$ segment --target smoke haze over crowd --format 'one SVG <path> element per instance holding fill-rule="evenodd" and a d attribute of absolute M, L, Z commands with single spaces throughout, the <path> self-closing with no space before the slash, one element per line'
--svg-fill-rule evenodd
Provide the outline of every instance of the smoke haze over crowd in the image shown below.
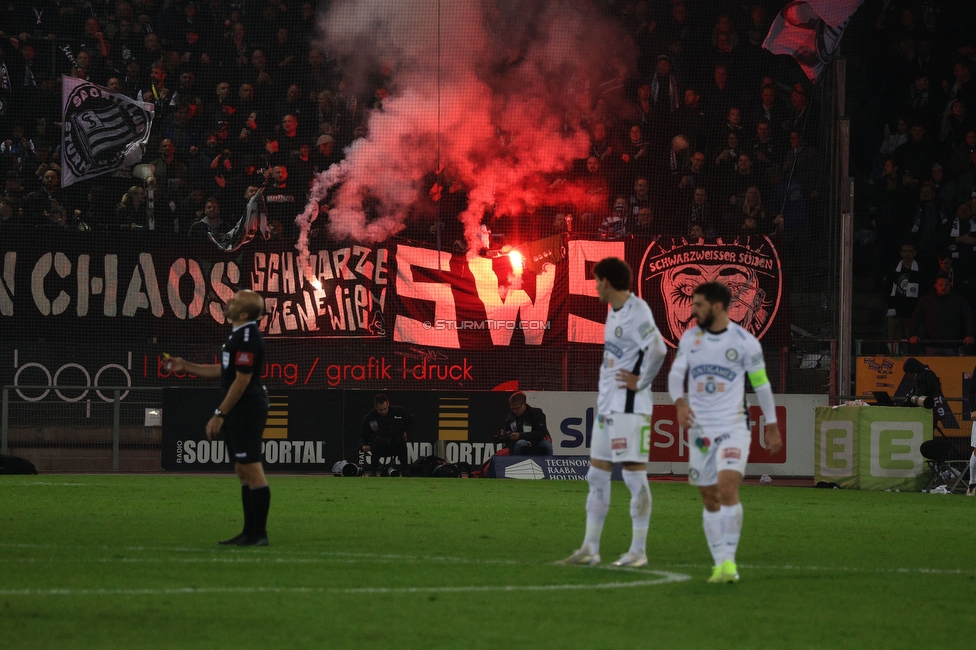
<path fill-rule="evenodd" d="M 417 216 L 430 187 L 424 180 L 441 167 L 466 190 L 469 205 L 461 216 L 468 242 L 473 244 L 487 208 L 497 215 L 525 215 L 540 205 L 572 200 L 573 187 L 549 188 L 553 177 L 569 169 L 573 160 L 586 157 L 590 138 L 583 129 L 564 136 L 561 126 L 590 81 L 601 79 L 612 56 L 627 66 L 634 58 L 616 24 L 584 2 L 531 0 L 489 0 L 439 3 L 432 0 L 340 0 L 320 20 L 322 40 L 318 44 L 342 60 L 344 73 L 355 85 L 386 65 L 391 71 L 386 81 L 390 96 L 368 117 L 368 136 L 352 142 L 343 161 L 315 179 L 305 214 L 298 217 L 302 230 L 299 249 L 306 247 L 308 226 L 330 190 L 330 226 L 333 236 L 375 243 L 401 231 Z M 362 202 L 368 196 L 375 207 L 368 216 Z"/>

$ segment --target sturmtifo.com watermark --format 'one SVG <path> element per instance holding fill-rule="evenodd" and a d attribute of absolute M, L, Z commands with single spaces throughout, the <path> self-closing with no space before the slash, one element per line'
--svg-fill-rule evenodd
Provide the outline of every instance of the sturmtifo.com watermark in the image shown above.
<path fill-rule="evenodd" d="M 444 320 L 424 321 L 423 326 L 426 330 L 543 330 L 551 330 L 551 322 L 542 320 L 523 320 L 517 321 L 505 320 L 486 319 L 482 320 Z"/>

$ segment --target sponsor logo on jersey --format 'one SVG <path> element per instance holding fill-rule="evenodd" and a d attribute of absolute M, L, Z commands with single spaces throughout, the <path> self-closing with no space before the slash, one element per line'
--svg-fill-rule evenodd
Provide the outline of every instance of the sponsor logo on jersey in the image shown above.
<path fill-rule="evenodd" d="M 627 450 L 627 438 L 613 438 L 611 441 L 611 446 L 612 450 L 616 451 Z"/>
<path fill-rule="evenodd" d="M 705 364 L 696 366 L 691 369 L 691 376 L 694 378 L 704 375 L 713 375 L 724 378 L 729 381 L 734 381 L 737 375 L 735 372 L 730 369 L 714 364 Z"/>
<path fill-rule="evenodd" d="M 727 448 L 722 450 L 722 459 L 730 459 L 737 460 L 741 458 L 741 450 L 736 448 Z"/>
<path fill-rule="evenodd" d="M 614 356 L 620 358 L 623 356 L 623 350 L 621 347 L 614 344 L 610 342 L 605 342 L 605 352 L 608 352 Z"/>
<path fill-rule="evenodd" d="M 735 361 L 738 357 L 738 352 L 733 348 L 729 348 L 725 354 L 726 358 L 730 361 Z"/>
<path fill-rule="evenodd" d="M 238 351 L 235 360 L 235 365 L 240 366 L 249 367 L 254 365 L 254 354 L 250 352 L 242 351 Z"/>
<path fill-rule="evenodd" d="M 226 351 L 225 350 L 222 354 L 222 367 L 226 369 L 227 368 L 229 367 L 230 361 L 230 353 Z"/>
<path fill-rule="evenodd" d="M 655 328 L 650 322 L 646 321 L 639 325 L 638 332 L 641 338 L 646 338 L 650 335 L 655 332 Z"/>
<path fill-rule="evenodd" d="M 705 392 L 711 394 L 718 392 L 719 393 L 725 392 L 725 382 L 715 382 L 713 377 L 707 377 L 707 382 L 697 382 L 697 393 Z"/>

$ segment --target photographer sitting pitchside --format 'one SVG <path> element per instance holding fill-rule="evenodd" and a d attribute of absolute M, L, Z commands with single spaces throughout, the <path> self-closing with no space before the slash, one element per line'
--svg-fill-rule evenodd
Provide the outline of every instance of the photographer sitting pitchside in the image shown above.
<path fill-rule="evenodd" d="M 526 401 L 526 396 L 524 392 L 519 391 L 512 394 L 509 399 L 511 413 L 506 418 L 503 429 L 496 436 L 496 442 L 505 442 L 512 451 L 513 455 L 552 455 L 553 451 L 551 439 L 546 424 L 546 416 L 540 408 L 529 406 Z"/>
<path fill-rule="evenodd" d="M 379 475 L 379 462 L 381 457 L 396 456 L 401 466 L 407 462 L 407 450 L 406 443 L 417 422 L 416 418 L 402 406 L 391 405 L 386 395 L 381 393 L 374 397 L 374 408 L 365 415 L 360 429 L 361 451 L 371 453 L 371 469 L 375 477 Z"/>

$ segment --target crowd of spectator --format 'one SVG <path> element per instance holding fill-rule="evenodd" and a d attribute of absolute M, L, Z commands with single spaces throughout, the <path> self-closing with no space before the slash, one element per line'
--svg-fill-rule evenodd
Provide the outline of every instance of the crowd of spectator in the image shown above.
<path fill-rule="evenodd" d="M 904 1 L 871 7 L 861 50 L 867 53 L 865 82 L 859 92 L 868 113 L 867 130 L 873 137 L 871 162 L 864 155 L 861 166 L 872 193 L 870 208 L 878 252 L 877 277 L 885 277 L 884 290 L 888 298 L 888 338 L 924 345 L 929 352 L 956 352 L 973 343 L 976 327 L 973 316 L 976 263 L 976 126 L 973 115 L 976 104 L 976 36 L 971 28 L 976 20 L 975 4 L 936 1 L 912 2 Z"/>
<path fill-rule="evenodd" d="M 6 181 L 0 207 L 0 228 L 153 229 L 195 237 L 233 225 L 249 196 L 267 181 L 268 218 L 277 237 L 295 237 L 294 216 L 304 208 L 310 180 L 343 157 L 343 149 L 366 132 L 367 119 L 394 90 L 390 69 L 381 67 L 353 78 L 342 62 L 316 40 L 316 3 L 293 0 L 242 2 L 215 0 L 6 0 L 0 43 L 0 171 Z M 498 235 L 517 233 L 522 239 L 567 231 L 577 236 L 613 238 L 666 234 L 699 238 L 773 235 L 802 260 L 816 216 L 823 208 L 824 162 L 818 147 L 821 126 L 809 86 L 796 66 L 786 68 L 760 47 L 779 3 L 674 2 L 612 2 L 603 9 L 626 33 L 638 55 L 632 65 L 610 56 L 600 77 L 572 80 L 560 137 L 584 131 L 591 142 L 588 155 L 548 181 L 555 192 L 565 182 L 584 189 L 581 200 L 548 203 L 524 215 L 486 215 L 486 225 Z M 155 105 L 155 118 L 144 161 L 155 166 L 155 182 L 149 188 L 128 169 L 59 188 L 60 75 L 82 78 Z M 455 216 L 466 207 L 465 188 L 447 169 L 428 173 L 417 195 L 439 203 L 440 222 L 405 234 L 418 239 L 460 238 Z M 952 109 L 947 120 L 929 126 L 949 143 L 967 137 L 964 114 Z M 927 180 L 917 161 L 933 147 L 916 147 L 925 151 L 913 157 L 913 184 Z M 946 98 L 965 102 L 968 93 L 951 86 Z M 897 177 L 898 192 L 909 192 L 902 170 Z M 919 231 L 931 230 L 923 217 Z"/>

